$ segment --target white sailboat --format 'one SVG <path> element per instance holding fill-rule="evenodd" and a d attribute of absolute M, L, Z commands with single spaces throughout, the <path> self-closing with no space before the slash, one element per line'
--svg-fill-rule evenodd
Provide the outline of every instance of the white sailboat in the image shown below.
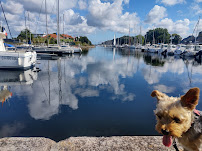
<path fill-rule="evenodd" d="M 116 37 L 114 33 L 114 37 L 113 46 L 116 47 Z"/>
<path fill-rule="evenodd" d="M 176 50 L 174 51 L 174 55 L 180 55 L 185 52 L 186 46 L 185 44 L 178 44 Z"/>
<path fill-rule="evenodd" d="M 3 27 L 1 27 L 0 36 L 0 68 L 3 69 L 25 69 L 30 68 L 34 66 L 36 62 L 36 52 L 34 52 L 28 51 L 28 52 L 24 50 L 20 51 L 14 51 L 16 50 L 11 51 L 7 51 L 7 49 L 5 49 L 3 38 L 4 40 L 6 37 L 5 32 Z"/>
<path fill-rule="evenodd" d="M 60 42 L 60 27 L 59 22 L 60 24 L 59 9 L 59 0 L 58 0 L 57 9 L 57 43 L 59 51 L 63 51 L 64 54 L 65 52 L 68 53 L 81 53 L 82 51 L 83 50 L 79 47 L 73 46 L 68 45 L 70 44 L 65 44 L 61 45 Z M 64 21 L 64 17 L 63 15 L 63 19 Z M 63 26 L 63 30 L 64 32 L 64 28 Z"/>

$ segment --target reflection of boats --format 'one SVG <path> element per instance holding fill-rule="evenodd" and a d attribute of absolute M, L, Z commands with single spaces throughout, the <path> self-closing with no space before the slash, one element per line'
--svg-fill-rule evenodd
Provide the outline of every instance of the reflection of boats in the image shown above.
<path fill-rule="evenodd" d="M 0 92 L 0 102 L 2 102 L 2 107 L 3 105 L 3 103 L 6 102 L 10 97 L 11 99 L 12 94 L 7 88 L 7 86 L 4 86 L 2 90 Z"/>
<path fill-rule="evenodd" d="M 32 84 L 34 80 L 37 80 L 37 72 L 35 70 L 31 69 L 24 71 L 12 71 L 4 70 L 0 70 L 0 86 L 5 86 L 5 85 L 9 86 L 14 85 L 31 84 Z"/>

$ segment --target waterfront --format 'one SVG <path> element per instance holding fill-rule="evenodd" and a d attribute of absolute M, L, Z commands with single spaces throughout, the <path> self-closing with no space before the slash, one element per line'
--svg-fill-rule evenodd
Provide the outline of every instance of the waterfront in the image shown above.
<path fill-rule="evenodd" d="M 29 70 L 16 72 L 10 71 L 1 73 L 2 82 L 7 80 L 9 90 L 13 96 L 0 107 L 0 137 L 11 136 L 41 136 L 50 138 L 57 141 L 73 136 L 108 136 L 159 135 L 155 130 L 155 117 L 153 112 L 157 101 L 149 96 L 153 89 L 158 89 L 166 93 L 170 96 L 176 96 L 183 95 L 190 87 L 198 87 L 202 89 L 201 83 L 202 69 L 200 64 L 192 58 L 186 59 L 177 58 L 173 56 L 165 57 L 152 54 L 109 48 L 97 47 L 92 49 L 86 54 L 81 56 L 77 55 L 59 58 L 54 58 L 57 60 L 39 60 L 40 64 L 36 65 L 42 70 L 38 73 Z M 24 83 L 19 81 L 23 75 L 26 79 Z M 202 103 L 200 102 L 197 108 L 202 110 Z"/>

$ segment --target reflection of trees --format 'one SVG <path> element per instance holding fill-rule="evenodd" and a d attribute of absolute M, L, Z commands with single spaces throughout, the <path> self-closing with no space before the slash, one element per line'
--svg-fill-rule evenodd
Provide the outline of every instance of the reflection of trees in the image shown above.
<path fill-rule="evenodd" d="M 157 56 L 158 57 L 154 57 L 150 55 L 145 55 L 143 58 L 146 64 L 148 64 L 154 66 L 164 66 L 165 62 L 166 61 L 159 60 L 161 59 Z"/>

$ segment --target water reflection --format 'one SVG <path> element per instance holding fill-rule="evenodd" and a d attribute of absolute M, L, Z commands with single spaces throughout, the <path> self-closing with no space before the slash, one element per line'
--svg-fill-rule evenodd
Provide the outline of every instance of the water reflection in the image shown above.
<path fill-rule="evenodd" d="M 37 129 L 42 134 L 44 130 L 54 138 L 55 133 L 60 132 L 60 128 L 63 137 L 70 136 L 97 135 L 101 136 L 106 135 L 141 135 L 145 134 L 150 135 L 156 134 L 154 128 L 144 125 L 155 125 L 153 110 L 156 104 L 151 101 L 150 93 L 154 89 L 156 89 L 173 96 L 183 95 L 190 87 L 196 86 L 202 89 L 201 82 L 201 78 L 202 72 L 200 63 L 193 58 L 177 58 L 174 56 L 167 57 L 135 51 L 104 48 L 97 47 L 89 51 L 86 56 L 71 56 L 59 58 L 55 58 L 55 60 L 40 60 L 39 68 L 42 70 L 38 73 L 31 70 L 18 72 L 2 73 L 0 79 L 0 84 L 10 87 L 9 92 L 13 93 L 11 100 L 14 98 L 26 102 L 20 108 L 24 105 L 24 115 L 28 114 L 25 121 L 34 120 L 30 123 L 36 123 L 31 126 L 33 129 L 38 124 L 50 122 L 49 128 Z M 5 125 L 12 127 L 12 123 L 5 122 Z M 202 109 L 200 102 L 197 109 Z M 22 125 L 30 126 L 28 122 Z M 57 132 L 52 132 L 57 127 Z M 63 124 L 54 125 L 59 122 Z M 99 127 L 95 122 L 99 122 Z M 62 136 L 58 136 L 58 141 Z M 145 118 L 150 120 L 144 120 Z"/>
<path fill-rule="evenodd" d="M 75 110 L 79 108 L 79 97 L 99 97 L 101 92 L 106 91 L 111 94 L 110 95 L 111 100 L 133 101 L 136 95 L 134 90 L 132 94 L 128 88 L 127 90 L 125 83 L 120 80 L 127 78 L 133 78 L 139 69 L 148 85 L 153 85 L 153 89 L 157 89 L 167 93 L 173 93 L 176 89 L 177 85 L 169 86 L 160 82 L 164 75 L 170 73 L 181 75 L 188 72 L 188 78 L 192 84 L 190 75 L 202 71 L 196 70 L 201 65 L 194 65 L 194 60 L 175 59 L 174 57 L 170 57 L 164 58 L 164 57 L 152 54 L 135 53 L 125 57 L 120 57 L 116 58 L 116 52 L 120 51 L 113 48 L 113 59 L 109 60 L 97 60 L 90 56 L 83 57 L 61 58 L 55 61 L 43 61 L 41 66 L 42 72 L 39 73 L 39 78 L 32 87 L 28 88 L 21 87 L 17 90 L 19 95 L 27 95 L 29 103 L 29 111 L 32 118 L 37 119 L 49 120 L 53 115 L 58 114 L 60 105 L 66 105 Z M 192 68 L 190 74 L 190 68 Z"/>

